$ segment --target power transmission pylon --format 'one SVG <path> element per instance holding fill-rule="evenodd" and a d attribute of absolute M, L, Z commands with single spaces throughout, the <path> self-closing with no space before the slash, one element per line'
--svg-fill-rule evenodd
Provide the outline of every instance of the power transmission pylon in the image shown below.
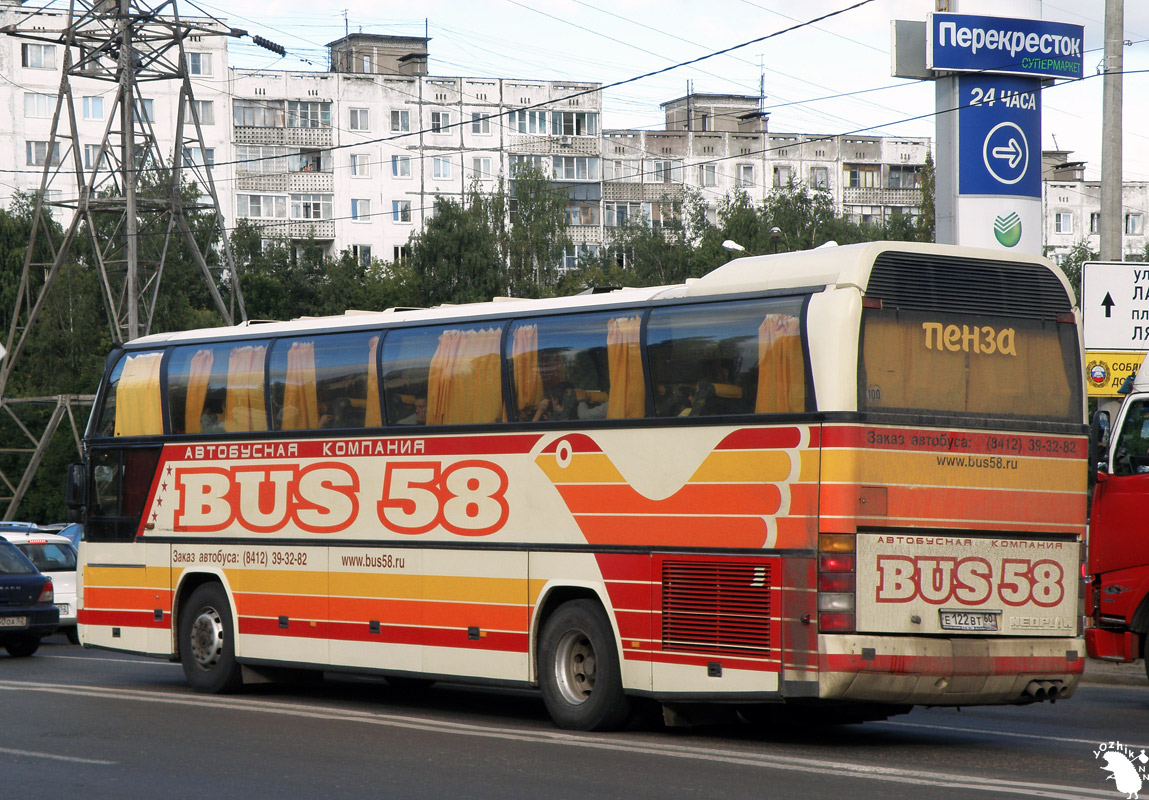
<path fill-rule="evenodd" d="M 0 468 L 0 505 L 7 501 L 3 519 L 12 519 L 66 410 L 79 443 L 72 407 L 92 404 L 93 395 L 28 398 L 8 397 L 9 383 L 24 346 L 63 265 L 77 260 L 76 244 L 82 238 L 88 241 L 87 266 L 99 272 L 103 302 L 114 341 L 128 341 L 150 332 L 173 237 L 178 236 L 203 275 L 216 308 L 227 325 L 247 316 L 212 174 L 189 75 L 184 42 L 188 36 L 246 35 L 212 19 L 181 20 L 174 0 L 151 6 L 131 0 L 71 0 L 62 31 L 24 30 L 10 24 L 3 32 L 23 39 L 63 46 L 63 61 L 58 98 L 32 218 L 32 229 L 6 343 L 7 358 L 0 362 L 0 406 L 28 438 L 23 447 L 0 447 L 0 452 L 22 456 L 22 476 L 16 483 Z M 115 98 L 95 158 L 84 161 L 72 85 L 75 78 L 115 83 Z M 144 83 L 178 82 L 176 121 L 170 156 L 162 152 L 139 88 Z M 55 402 L 56 410 L 39 434 L 16 414 L 16 408 Z M 53 226 L 52 208 L 72 215 L 63 229 Z M 186 200 L 192 181 L 200 193 L 197 200 Z M 197 212 L 194 230 L 188 212 Z M 228 289 L 226 301 L 219 288 L 222 284 Z"/>

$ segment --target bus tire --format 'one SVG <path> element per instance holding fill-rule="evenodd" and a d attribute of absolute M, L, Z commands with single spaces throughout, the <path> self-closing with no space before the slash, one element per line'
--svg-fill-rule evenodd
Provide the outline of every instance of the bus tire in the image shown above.
<path fill-rule="evenodd" d="M 235 657 L 234 625 L 229 602 L 221 584 L 208 582 L 195 589 L 181 610 L 179 630 L 180 658 L 186 678 L 194 690 L 203 693 L 218 694 L 236 692 L 242 685 L 242 671 Z"/>
<path fill-rule="evenodd" d="M 539 681 L 545 705 L 554 722 L 563 729 L 591 731 L 613 730 L 622 726 L 629 716 L 630 703 L 623 691 L 618 653 L 609 621 L 599 603 L 583 599 L 562 604 L 545 623 L 539 646 Z"/>

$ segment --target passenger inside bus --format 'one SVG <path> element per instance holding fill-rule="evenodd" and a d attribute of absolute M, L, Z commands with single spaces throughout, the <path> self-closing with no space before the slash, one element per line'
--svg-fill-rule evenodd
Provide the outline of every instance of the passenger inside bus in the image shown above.
<path fill-rule="evenodd" d="M 608 407 L 605 394 L 601 392 L 592 393 L 582 389 L 577 389 L 568 382 L 564 381 L 550 388 L 545 398 L 538 403 L 532 421 L 548 420 L 605 419 Z M 603 395 L 601 399 L 596 396 Z"/>

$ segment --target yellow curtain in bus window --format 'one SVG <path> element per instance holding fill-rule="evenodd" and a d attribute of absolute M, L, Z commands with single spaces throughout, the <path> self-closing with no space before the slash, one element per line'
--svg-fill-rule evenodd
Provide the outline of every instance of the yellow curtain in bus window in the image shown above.
<path fill-rule="evenodd" d="M 316 385 L 315 347 L 313 342 L 296 341 L 288 349 L 281 428 L 283 430 L 315 429 L 319 427 L 319 416 Z"/>
<path fill-rule="evenodd" d="M 535 409 L 543 398 L 542 380 L 538 360 L 538 325 L 521 325 L 514 330 L 512 344 L 512 360 L 517 409 L 521 419 L 530 419 Z"/>
<path fill-rule="evenodd" d="M 607 414 L 607 419 L 640 418 L 645 415 L 646 390 L 641 360 L 640 336 L 641 320 L 639 316 L 613 318 L 608 321 L 607 339 L 608 370 L 610 385 Z"/>
<path fill-rule="evenodd" d="M 190 434 L 204 433 L 204 418 L 206 399 L 214 361 L 214 353 L 209 349 L 197 350 L 190 361 L 186 392 L 185 407 L 184 432 Z M 220 422 L 213 413 L 209 424 L 213 430 Z"/>
<path fill-rule="evenodd" d="M 784 314 L 768 314 L 759 327 L 758 336 L 759 373 L 755 413 L 786 413 L 805 411 L 805 369 L 798 320 L 795 316 Z"/>
<path fill-rule="evenodd" d="M 375 336 L 370 339 L 369 346 L 369 357 L 366 402 L 365 427 L 378 427 L 382 425 L 378 372 L 378 349 L 380 340 L 380 336 Z"/>
<path fill-rule="evenodd" d="M 161 353 L 148 353 L 127 357 L 116 388 L 116 400 L 114 436 L 158 435 L 163 433 L 160 387 L 160 373 Z"/>
<path fill-rule="evenodd" d="M 266 430 L 266 408 L 263 390 L 264 378 L 264 355 L 267 347 L 246 345 L 232 348 L 229 358 L 225 407 L 225 431 L 230 432 L 249 432 Z"/>
<path fill-rule="evenodd" d="M 427 406 L 427 424 L 482 424 L 503 421 L 500 351 L 501 333 L 500 329 L 448 329 L 441 334 L 429 367 Z"/>

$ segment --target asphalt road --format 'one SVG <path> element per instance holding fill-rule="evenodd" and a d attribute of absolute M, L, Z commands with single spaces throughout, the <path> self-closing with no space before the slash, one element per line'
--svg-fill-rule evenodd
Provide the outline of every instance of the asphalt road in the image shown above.
<path fill-rule="evenodd" d="M 1085 685 L 1068 701 L 1024 707 L 920 710 L 888 721 L 858 725 L 801 728 L 789 721 L 765 725 L 723 724 L 668 730 L 650 725 L 614 734 L 580 734 L 554 729 L 535 693 L 438 686 L 416 693 L 377 681 L 328 680 L 318 684 L 262 685 L 230 698 L 191 693 L 177 664 L 73 647 L 56 635 L 30 659 L 0 659 L 0 798 L 245 798 L 655 798 L 964 798 L 973 797 L 1122 798 L 1098 754 L 1100 743 L 1116 742 L 1149 752 L 1149 685 L 1143 678 Z"/>

